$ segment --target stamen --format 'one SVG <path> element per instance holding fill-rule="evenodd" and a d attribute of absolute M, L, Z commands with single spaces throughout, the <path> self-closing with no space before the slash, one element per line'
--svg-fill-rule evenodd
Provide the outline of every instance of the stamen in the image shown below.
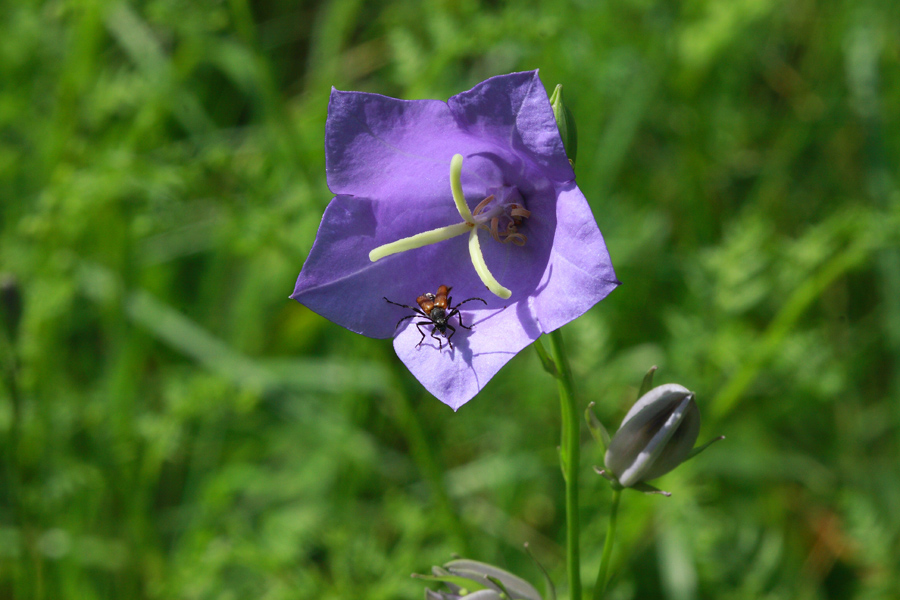
<path fill-rule="evenodd" d="M 517 246 L 522 246 L 526 245 L 527 241 L 527 237 L 525 235 L 516 232 L 508 235 L 504 241 L 505 243 L 510 242 Z"/>
<path fill-rule="evenodd" d="M 474 268 L 482 281 L 492 293 L 504 299 L 508 299 L 511 295 L 511 291 L 503 286 L 493 277 L 484 260 L 478 237 L 478 228 L 474 228 L 470 230 L 469 239 L 469 249 Z"/>
<path fill-rule="evenodd" d="M 532 212 L 516 204 L 513 204 L 510 213 L 513 217 L 520 218 L 529 218 Z"/>
<path fill-rule="evenodd" d="M 482 200 L 475 208 L 473 212 L 474 215 L 480 215 L 483 210 L 487 207 L 494 198 L 494 195 L 492 194 Z"/>
<path fill-rule="evenodd" d="M 500 238 L 498 230 L 499 218 L 495 217 L 491 219 L 491 223 L 490 232 L 494 240 L 498 242 L 502 241 Z"/>

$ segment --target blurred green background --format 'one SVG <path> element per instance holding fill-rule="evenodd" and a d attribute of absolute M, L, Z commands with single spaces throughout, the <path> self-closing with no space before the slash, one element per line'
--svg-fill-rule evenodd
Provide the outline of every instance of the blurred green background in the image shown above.
<path fill-rule="evenodd" d="M 623 286 L 565 330 L 582 407 L 592 400 L 606 425 L 617 427 L 649 365 L 660 365 L 657 382 L 678 382 L 695 391 L 705 420 L 701 440 L 723 433 L 728 439 L 658 482 L 671 499 L 625 492 L 611 598 L 897 599 L 900 593 L 900 203 L 897 162 L 900 153 L 900 7 L 894 1 L 732 0 L 564 2 L 422 1 L 153 0 L 140 2 L 10 0 L 0 4 L 0 451 L 0 597 L 14 599 L 420 599 L 424 585 L 408 578 L 459 553 L 506 567 L 539 584 L 540 572 L 521 549 L 525 540 L 558 582 L 564 580 L 562 481 L 557 460 L 559 409 L 554 386 L 531 349 L 521 352 L 478 396 L 456 414 L 423 391 L 398 362 L 388 341 L 357 337 L 287 299 L 330 196 L 324 181 L 323 137 L 329 88 L 372 91 L 403 98 L 446 98 L 492 75 L 538 67 L 547 89 L 562 82 L 579 127 L 578 182 L 592 204 Z M 603 460 L 584 430 L 582 505 L 584 572 L 589 591 L 599 560 L 611 490 L 589 467 Z"/>

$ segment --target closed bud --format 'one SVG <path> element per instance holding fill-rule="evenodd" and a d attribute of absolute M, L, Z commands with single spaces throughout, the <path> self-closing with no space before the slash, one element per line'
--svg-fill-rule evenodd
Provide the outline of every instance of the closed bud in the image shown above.
<path fill-rule="evenodd" d="M 483 589 L 465 595 L 466 600 L 503 600 L 503 596 L 497 591 L 490 589 Z M 426 600 L 457 600 L 464 597 L 450 592 L 438 592 L 431 590 L 426 590 L 425 595 Z"/>
<path fill-rule="evenodd" d="M 606 469 L 622 487 L 632 487 L 664 475 L 692 456 L 692 451 L 700 430 L 700 414 L 691 391 L 678 384 L 667 384 L 652 389 L 643 395 L 627 413 L 619 429 L 612 438 L 605 456 Z"/>
<path fill-rule="evenodd" d="M 574 165 L 577 154 L 577 132 L 574 117 L 571 111 L 565 104 L 563 99 L 562 86 L 558 84 L 554 90 L 550 97 L 550 102 L 565 150 L 570 162 Z"/>
<path fill-rule="evenodd" d="M 425 596 L 427 600 L 457 600 L 461 598 L 468 600 L 542 600 L 540 595 L 531 584 L 515 575 L 492 565 L 468 559 L 459 559 L 448 562 L 441 567 L 432 567 L 433 575 L 412 575 L 415 577 L 431 581 L 443 582 L 447 589 L 442 591 L 426 590 Z"/>

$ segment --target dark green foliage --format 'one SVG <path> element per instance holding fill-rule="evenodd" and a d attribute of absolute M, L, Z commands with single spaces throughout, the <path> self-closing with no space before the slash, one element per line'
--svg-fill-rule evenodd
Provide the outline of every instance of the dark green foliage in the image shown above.
<path fill-rule="evenodd" d="M 153 1 L 133 3 L 22 0 L 0 4 L 0 376 L 0 597 L 16 599 L 186 598 L 347 599 L 420 598 L 422 585 L 408 578 L 460 553 L 541 581 L 521 542 L 561 581 L 564 518 L 555 384 L 530 349 L 513 361 L 457 415 L 423 392 L 394 357 L 389 341 L 355 337 L 287 299 L 330 196 L 324 178 L 323 128 L 330 88 L 365 90 L 407 98 L 446 98 L 493 74 L 539 67 L 548 91 L 561 82 L 579 127 L 578 177 L 608 242 L 623 287 L 565 331 L 582 411 L 591 400 L 605 425 L 614 431 L 650 365 L 659 365 L 656 383 L 679 382 L 695 392 L 705 422 L 701 440 L 723 433 L 729 438 L 661 480 L 672 499 L 625 492 L 610 588 L 614 598 L 900 598 L 900 173 L 900 11 L 896 2 L 729 1 L 425 2 Z M 586 574 L 597 572 L 610 487 L 590 469 L 603 455 L 583 429 L 583 557 Z"/>

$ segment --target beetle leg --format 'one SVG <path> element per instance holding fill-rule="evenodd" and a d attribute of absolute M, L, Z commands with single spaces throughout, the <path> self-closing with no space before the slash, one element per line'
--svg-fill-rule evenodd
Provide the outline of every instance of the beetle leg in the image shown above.
<path fill-rule="evenodd" d="M 466 303 L 471 301 L 478 300 L 486 304 L 487 304 L 485 300 L 480 298 L 470 298 L 461 302 L 451 309 L 451 310 L 447 317 L 449 321 L 454 315 L 458 316 L 459 322 L 461 327 L 471 330 L 473 328 L 470 326 L 465 326 L 462 321 L 460 312 L 459 307 Z"/>
<path fill-rule="evenodd" d="M 464 325 L 462 321 L 461 312 L 457 309 L 455 312 L 456 316 L 458 317 L 459 325 L 464 328 L 468 330 L 472 330 L 472 326 L 468 326 Z"/>
<path fill-rule="evenodd" d="M 425 337 L 425 332 L 421 328 L 422 325 L 426 325 L 431 324 L 431 321 L 420 321 L 416 322 L 416 326 L 422 336 L 420 341 L 416 346 L 417 349 L 424 341 Z"/>
<path fill-rule="evenodd" d="M 431 337 L 439 342 L 439 350 L 442 349 L 442 339 L 434 334 L 437 332 L 437 328 L 433 326 L 431 333 Z"/>
<path fill-rule="evenodd" d="M 451 332 L 446 338 L 451 349 L 452 351 L 453 347 L 452 343 L 450 339 L 452 337 L 456 330 L 453 326 L 448 323 L 447 327 Z"/>
<path fill-rule="evenodd" d="M 400 319 L 397 323 L 395 327 L 395 330 L 399 327 L 402 322 L 408 319 L 412 319 L 418 315 L 412 314 L 414 315 L 408 315 Z"/>
<path fill-rule="evenodd" d="M 464 300 L 455 306 L 454 308 L 458 309 L 459 307 L 468 302 L 476 300 L 480 301 L 487 305 L 487 303 L 484 299 L 475 297 Z"/>
<path fill-rule="evenodd" d="M 395 302 L 390 300 L 385 297 L 382 298 L 388 302 L 388 303 L 403 307 L 414 311 L 418 311 L 419 310 L 411 306 Z"/>

